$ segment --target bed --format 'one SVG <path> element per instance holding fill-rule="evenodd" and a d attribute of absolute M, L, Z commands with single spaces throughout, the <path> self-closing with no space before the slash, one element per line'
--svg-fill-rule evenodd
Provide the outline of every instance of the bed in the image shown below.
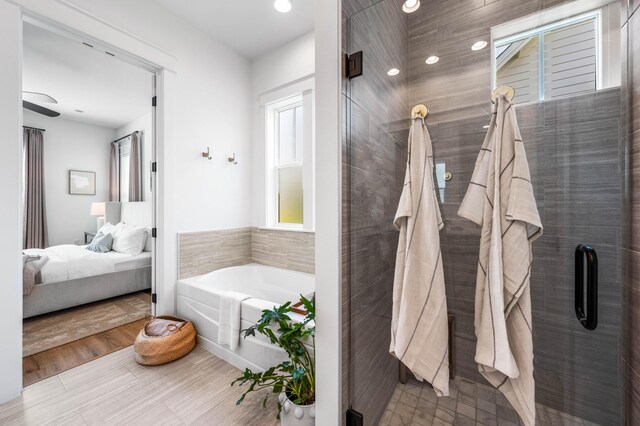
<path fill-rule="evenodd" d="M 40 272 L 42 282 L 34 287 L 30 294 L 23 297 L 23 319 L 55 311 L 151 288 L 152 276 L 152 253 L 147 250 L 136 256 L 114 252 L 102 253 L 95 253 L 85 249 L 85 246 L 61 245 L 42 249 L 24 250 L 28 254 L 45 254 L 50 258 Z M 105 206 L 105 221 L 114 224 L 121 222 L 151 228 L 152 218 L 151 202 L 130 202 L 126 203 L 108 202 Z"/>

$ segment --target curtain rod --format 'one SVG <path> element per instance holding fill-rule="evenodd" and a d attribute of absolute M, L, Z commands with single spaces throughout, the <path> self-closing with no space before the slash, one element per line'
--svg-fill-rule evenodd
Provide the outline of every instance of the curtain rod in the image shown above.
<path fill-rule="evenodd" d="M 136 133 L 141 131 L 135 131 L 118 139 L 112 142 L 114 143 L 119 142 L 119 141 L 127 138 L 133 135 L 133 133 Z"/>
<path fill-rule="evenodd" d="M 114 143 L 119 142 L 119 141 L 127 138 L 131 136 L 132 136 L 133 132 L 120 138 L 112 142 Z"/>
<path fill-rule="evenodd" d="M 22 126 L 23 128 L 35 130 L 43 131 L 43 132 L 47 130 L 43 129 L 27 126 Z"/>

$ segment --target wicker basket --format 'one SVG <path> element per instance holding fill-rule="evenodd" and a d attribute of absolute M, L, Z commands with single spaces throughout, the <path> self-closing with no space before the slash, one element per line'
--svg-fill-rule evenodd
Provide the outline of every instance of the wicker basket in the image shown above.
<path fill-rule="evenodd" d="M 188 354 L 196 345 L 196 329 L 190 321 L 170 316 L 158 316 L 150 319 L 145 325 L 136 338 L 134 345 L 136 362 L 143 365 L 158 365 L 167 363 L 180 358 Z"/>

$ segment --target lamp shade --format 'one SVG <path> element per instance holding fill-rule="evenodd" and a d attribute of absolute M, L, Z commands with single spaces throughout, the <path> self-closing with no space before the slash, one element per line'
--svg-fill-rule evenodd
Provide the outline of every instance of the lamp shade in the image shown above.
<path fill-rule="evenodd" d="M 91 208 L 90 215 L 93 216 L 104 216 L 105 214 L 105 203 L 103 202 L 94 202 L 91 204 Z"/>

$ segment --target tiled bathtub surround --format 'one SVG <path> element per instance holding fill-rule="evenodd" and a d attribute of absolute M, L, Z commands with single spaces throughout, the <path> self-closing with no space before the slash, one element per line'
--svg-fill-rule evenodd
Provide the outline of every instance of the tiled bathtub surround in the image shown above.
<path fill-rule="evenodd" d="M 252 233 L 251 254 L 253 262 L 286 269 L 310 273 L 314 273 L 315 267 L 315 233 L 252 228 Z"/>
<path fill-rule="evenodd" d="M 182 233 L 178 235 L 179 256 L 178 275 L 180 279 L 204 274 L 219 269 L 251 263 L 252 257 L 252 228 L 241 228 L 237 229 L 187 233 Z"/>
<path fill-rule="evenodd" d="M 227 267 L 247 264 L 253 262 L 275 267 L 310 273 L 314 273 L 315 265 L 315 233 L 304 232 L 260 229 L 256 228 L 239 228 L 235 229 L 185 233 L 179 234 L 179 279 L 187 278 Z"/>

